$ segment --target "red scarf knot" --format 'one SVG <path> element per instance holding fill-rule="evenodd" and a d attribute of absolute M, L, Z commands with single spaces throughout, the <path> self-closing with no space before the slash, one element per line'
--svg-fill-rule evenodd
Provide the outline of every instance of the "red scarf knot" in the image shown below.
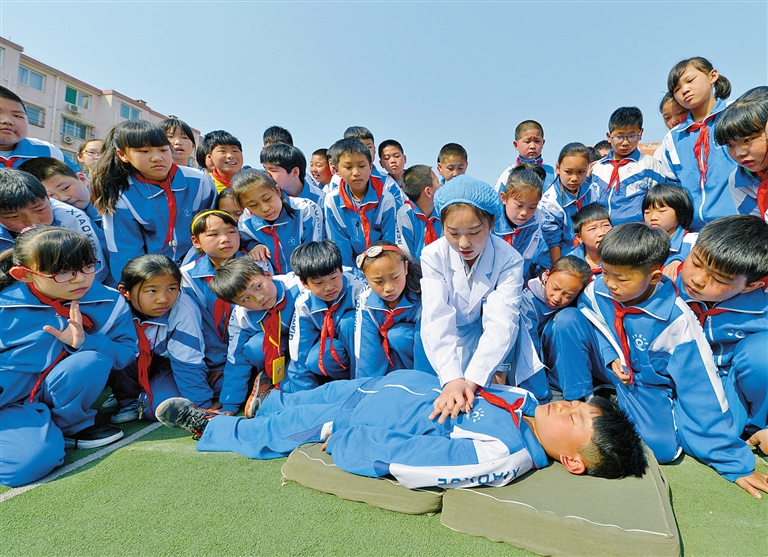
<path fill-rule="evenodd" d="M 396 308 L 386 312 L 386 317 L 384 323 L 378 328 L 383 340 L 382 345 L 385 354 L 391 366 L 395 366 L 389 353 L 390 347 L 389 349 L 388 334 L 389 330 L 394 326 L 394 318 L 407 310 L 407 308 Z"/>
<path fill-rule="evenodd" d="M 370 175 L 369 183 L 374 189 L 376 196 L 376 201 L 358 204 L 347 191 L 347 183 L 342 179 L 339 185 L 339 192 L 345 208 L 358 214 L 362 225 L 366 249 L 370 248 L 370 233 L 371 225 L 366 213 L 377 208 L 383 193 L 383 182 L 378 178 Z"/>
<path fill-rule="evenodd" d="M 628 338 L 624 326 L 624 317 L 628 314 L 640 314 L 644 312 L 640 309 L 635 307 L 624 307 L 614 300 L 612 300 L 615 312 L 614 323 L 614 327 L 618 336 L 630 379 L 630 385 L 634 383 L 634 378 L 630 363 L 631 358 Z"/>
<path fill-rule="evenodd" d="M 160 187 L 166 195 L 169 215 L 167 233 L 162 247 L 168 246 L 175 248 L 175 243 L 173 240 L 173 233 L 176 225 L 177 209 L 175 195 L 171 188 L 171 184 L 179 167 L 174 163 L 167 177 L 161 181 L 150 180 L 137 173 L 135 176 L 138 181 L 147 184 L 151 184 Z"/>
<path fill-rule="evenodd" d="M 327 339 L 330 345 L 330 349 L 333 359 L 339 364 L 342 369 L 348 369 L 342 363 L 336 351 L 333 343 L 335 331 L 333 318 L 334 314 L 338 309 L 343 300 L 339 300 L 330 307 L 324 311 L 323 323 L 320 336 L 319 357 L 319 367 L 324 376 L 328 376 L 324 364 L 324 353 Z"/>
<path fill-rule="evenodd" d="M 516 427 L 520 428 L 520 419 L 515 411 L 520 409 L 524 403 L 525 398 L 523 396 L 514 402 L 515 403 L 510 404 L 501 397 L 490 393 L 482 387 L 478 387 L 476 393 L 492 405 L 499 407 L 507 411 L 511 415 Z"/>

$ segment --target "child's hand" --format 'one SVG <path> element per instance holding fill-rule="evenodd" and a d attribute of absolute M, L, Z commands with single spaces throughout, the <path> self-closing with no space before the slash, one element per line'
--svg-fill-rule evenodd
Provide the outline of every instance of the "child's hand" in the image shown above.
<path fill-rule="evenodd" d="M 210 405 L 209 409 L 212 410 L 220 410 L 222 406 L 223 405 L 219 402 L 221 401 L 215 401 Z"/>
<path fill-rule="evenodd" d="M 682 262 L 678 261 L 673 261 L 664 267 L 663 271 L 663 275 L 669 278 L 674 281 L 677 276 L 677 271 Z"/>
<path fill-rule="evenodd" d="M 620 380 L 624 385 L 629 385 L 631 379 L 629 374 L 625 373 L 622 365 L 620 359 L 616 359 L 610 364 L 613 372 Z"/>
<path fill-rule="evenodd" d="M 429 415 L 430 421 L 439 415 L 438 423 L 443 424 L 449 416 L 455 419 L 461 412 L 470 413 L 474 402 L 474 395 L 477 385 L 462 378 L 451 381 L 444 386 L 440 396 L 434 401 L 434 411 Z"/>
<path fill-rule="evenodd" d="M 248 254 L 249 258 L 254 261 L 259 261 L 263 263 L 267 264 L 271 254 L 270 250 L 263 244 L 259 244 L 252 249 Z"/>
<path fill-rule="evenodd" d="M 751 474 L 737 479 L 735 483 L 743 489 L 758 499 L 762 498 L 760 491 L 768 493 L 768 475 L 761 474 L 755 471 Z"/>
<path fill-rule="evenodd" d="M 82 346 L 85 341 L 85 332 L 82 325 L 82 315 L 79 309 L 79 301 L 73 300 L 70 307 L 70 317 L 68 321 L 68 326 L 63 330 L 59 330 L 52 326 L 46 325 L 43 328 L 44 331 L 52 335 L 60 341 L 77 351 Z"/>
<path fill-rule="evenodd" d="M 747 440 L 747 444 L 751 446 L 755 446 L 759 448 L 764 454 L 768 454 L 768 429 L 764 429 L 759 431 L 754 434 Z"/>
<path fill-rule="evenodd" d="M 326 452 L 327 446 L 332 434 L 331 433 L 325 440 L 321 446 L 321 451 Z"/>

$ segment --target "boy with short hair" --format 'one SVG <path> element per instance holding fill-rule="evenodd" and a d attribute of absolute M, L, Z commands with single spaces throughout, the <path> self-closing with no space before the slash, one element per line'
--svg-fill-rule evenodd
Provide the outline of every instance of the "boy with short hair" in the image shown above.
<path fill-rule="evenodd" d="M 369 247 L 371 243 L 381 239 L 395 243 L 395 222 L 397 209 L 395 199 L 385 186 L 381 179 L 371 174 L 371 154 L 369 148 L 356 139 L 344 139 L 334 144 L 331 149 L 334 155 L 334 165 L 338 171 L 339 186 L 326 195 L 324 208 L 327 237 L 337 244 L 342 256 L 343 266 L 355 268 L 355 258 Z"/>
<path fill-rule="evenodd" d="M 501 173 L 495 185 L 496 192 L 500 192 L 504 191 L 509 175 L 514 167 L 522 163 L 540 166 L 546 171 L 546 177 L 544 181 L 544 191 L 555 179 L 555 170 L 550 166 L 544 164 L 541 155 L 545 143 L 543 127 L 537 121 L 531 120 L 525 120 L 519 124 L 515 129 L 515 139 L 513 143 L 514 148 L 518 151 L 518 156 L 515 163 L 511 165 Z"/>
<path fill-rule="evenodd" d="M 205 167 L 212 167 L 211 176 L 218 192 L 231 186 L 231 181 L 235 174 L 243 168 L 243 159 L 242 146 L 239 140 L 231 134 L 223 130 L 216 130 L 205 135 L 201 144 L 203 150 L 206 154 Z"/>
<path fill-rule="evenodd" d="M 376 147 L 373 134 L 368 128 L 361 126 L 351 126 L 346 129 L 343 135 L 343 139 L 356 139 L 365 145 L 370 151 L 372 169 L 370 174 L 377 177 L 383 181 L 385 177 L 385 173 L 378 169 L 375 164 L 376 154 Z"/>
<path fill-rule="evenodd" d="M 405 170 L 403 174 L 403 189 L 409 200 L 398 210 L 396 226 L 396 243 L 404 252 L 419 260 L 423 248 L 442 236 L 442 228 L 439 216 L 434 208 L 434 195 L 441 185 L 437 177 L 428 165 L 414 165 Z"/>
<path fill-rule="evenodd" d="M 280 143 L 293 146 L 293 140 L 292 136 L 288 130 L 279 126 L 270 126 L 263 132 L 263 145 L 262 149 L 272 145 Z"/>
<path fill-rule="evenodd" d="M 402 187 L 403 183 L 403 175 L 407 159 L 405 155 L 401 144 L 397 140 L 389 139 L 381 143 L 378 148 L 379 159 L 389 175 Z"/>
<path fill-rule="evenodd" d="M 437 159 L 437 173 L 441 176 L 440 183 L 442 185 L 459 175 L 466 173 L 468 165 L 468 158 L 466 149 L 458 143 L 447 143 L 440 150 Z"/>
<path fill-rule="evenodd" d="M 708 344 L 694 313 L 678 296 L 674 284 L 661 271 L 669 252 L 669 236 L 662 230 L 652 229 L 643 223 L 626 223 L 611 229 L 600 244 L 599 254 L 603 262 L 603 273 L 587 286 L 578 301 L 579 311 L 566 307 L 557 317 L 554 329 L 557 373 L 563 384 L 563 397 L 570 401 L 589 395 L 593 388 L 593 378 L 615 387 L 620 407 L 627 411 L 643 439 L 661 464 L 675 460 L 684 450 L 715 469 L 719 474 L 756 496 L 758 489 L 768 492 L 768 481 L 754 470 L 754 458 L 748 446 L 740 439 Z"/>
<path fill-rule="evenodd" d="M 260 161 L 264 168 L 285 194 L 291 197 L 305 198 L 314 202 L 322 209 L 324 205 L 325 193 L 307 179 L 306 170 L 306 159 L 303 153 L 296 147 L 283 143 L 275 143 L 264 147 L 260 155 Z"/>
<path fill-rule="evenodd" d="M 329 183 L 333 175 L 328 159 L 328 149 L 323 149 L 321 148 L 314 151 L 310 160 L 310 173 L 317 184 L 319 188 L 325 188 Z"/>
<path fill-rule="evenodd" d="M 504 486 L 530 470 L 548 466 L 548 457 L 560 462 L 571 473 L 610 478 L 644 475 L 647 465 L 641 442 L 626 414 L 604 399 L 595 398 L 588 403 L 562 401 L 538 406 L 535 399 L 523 389 L 494 386 L 479 390 L 472 414 L 435 421 L 434 403 L 440 392 L 440 381 L 433 375 L 413 370 L 399 370 L 382 377 L 337 381 L 308 392 L 289 394 L 275 391 L 267 398 L 255 419 L 248 421 L 194 408 L 188 400 L 176 398 L 165 402 L 158 411 L 158 419 L 167 426 L 185 429 L 200 437 L 197 451 L 235 451 L 247 457 L 264 459 L 284 457 L 302 443 L 326 441 L 326 449 L 338 467 L 350 473 L 373 477 L 392 475 L 404 486 L 412 489 L 425 487 L 462 488 L 480 485 Z M 502 450 L 481 450 L 486 444 Z"/>
<path fill-rule="evenodd" d="M 735 416 L 737 432 L 751 434 L 758 430 L 768 428 L 768 374 L 766 370 L 768 357 L 768 224 L 751 214 L 717 218 L 701 230 L 694 246 L 684 261 L 675 281 L 680 297 L 689 305 L 696 315 L 712 350 L 730 407 Z"/>
<path fill-rule="evenodd" d="M 598 142 L 594 145 L 594 149 L 596 149 L 599 153 L 601 158 L 607 156 L 611 150 L 611 143 L 605 139 Z"/>
<path fill-rule="evenodd" d="M 583 260 L 589 264 L 593 274 L 602 273 L 598 247 L 603 238 L 612 227 L 611 219 L 606 208 L 598 203 L 592 203 L 585 206 L 574 215 L 572 222 L 574 234 L 574 241 L 579 243 L 570 254 Z"/>
<path fill-rule="evenodd" d="M 629 222 L 643 222 L 642 202 L 647 191 L 657 184 L 668 181 L 663 176 L 661 163 L 655 158 L 640 152 L 637 146 L 642 138 L 643 128 L 643 114 L 637 107 L 620 107 L 613 112 L 609 120 L 609 131 L 606 135 L 611 143 L 612 149 L 606 157 L 595 163 L 592 169 L 592 181 L 593 199 L 606 206 L 614 224 Z"/>
<path fill-rule="evenodd" d="M 286 392 L 295 392 L 312 389 L 323 383 L 336 379 L 348 379 L 354 371 L 354 336 L 356 303 L 359 295 L 366 285 L 364 281 L 343 269 L 342 257 L 338 247 L 330 239 L 322 242 L 310 242 L 295 249 L 291 257 L 291 267 L 305 289 L 296 300 L 290 329 L 289 348 L 291 358 L 281 389 Z"/>

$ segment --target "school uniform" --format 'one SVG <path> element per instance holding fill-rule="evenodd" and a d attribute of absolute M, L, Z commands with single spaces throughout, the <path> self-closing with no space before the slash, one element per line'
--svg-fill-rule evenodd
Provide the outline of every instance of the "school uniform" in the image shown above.
<path fill-rule="evenodd" d="M 75 351 L 42 329 L 45 324 L 62 331 L 68 326 L 66 318 L 59 316 L 53 308 L 36 297 L 25 283 L 16 283 L 0 291 L 0 359 L 3 363 L 0 379 L 0 484 L 19 485 L 38 479 L 63 462 L 64 452 L 64 436 L 71 436 L 94 424 L 96 413 L 91 407 L 103 390 L 111 368 L 126 366 L 138 353 L 136 337 L 127 303 L 117 291 L 95 282 L 79 301 L 81 311 L 94 325 L 86 331 L 84 344 Z"/>
<path fill-rule="evenodd" d="M 170 189 L 174 199 L 169 199 L 161 187 L 133 175 L 128 178 L 129 187 L 121 193 L 113 213 L 103 215 L 103 226 L 110 258 L 110 268 L 113 279 L 118 283 L 123 268 L 129 259 L 146 254 L 163 254 L 178 264 L 192 248 L 190 228 L 192 220 L 197 213 L 212 207 L 216 196 L 216 190 L 210 177 L 200 171 L 187 167 L 178 167 L 174 164 L 171 171 Z M 171 223 L 171 216 L 174 212 L 176 217 Z"/>
<path fill-rule="evenodd" d="M 356 313 L 354 345 L 356 366 L 353 378 L 381 376 L 398 369 L 413 369 L 414 357 L 415 336 L 420 334 L 421 300 L 412 301 L 404 294 L 395 308 L 389 309 L 383 300 L 367 287 L 359 296 Z"/>
<path fill-rule="evenodd" d="M 514 248 L 523 257 L 523 279 L 526 280 L 532 277 L 534 264 L 539 258 L 544 241 L 542 231 L 543 215 L 538 211 L 523 225 L 515 226 L 510 223 L 506 216 L 497 219 L 492 233 Z M 551 257 L 549 266 L 541 265 L 545 268 L 551 267 Z M 549 254 L 541 254 L 547 256 Z"/>
<path fill-rule="evenodd" d="M 301 293 L 296 300 L 289 334 L 289 350 L 291 360 L 287 367 L 285 380 L 281 384 L 281 389 L 287 392 L 296 392 L 314 388 L 325 382 L 336 379 L 349 379 L 354 372 L 354 341 L 355 309 L 358 296 L 366 286 L 364 282 L 346 269 L 343 274 L 343 286 L 336 299 L 331 304 L 321 300 L 308 290 Z"/>
<path fill-rule="evenodd" d="M 388 191 L 392 196 L 395 201 L 396 210 L 399 210 L 401 206 L 407 202 L 408 198 L 402 189 L 402 185 L 392 178 L 389 174 L 381 172 L 374 166 L 370 176 L 378 178 L 383 182 L 384 190 Z M 334 174 L 328 184 L 321 189 L 327 195 L 336 190 L 337 190 L 342 180 L 338 174 Z"/>
<path fill-rule="evenodd" d="M 642 202 L 648 190 L 657 184 L 668 181 L 664 177 L 661 163 L 652 156 L 646 155 L 637 149 L 619 161 L 613 159 L 613 149 L 602 159 L 596 162 L 592 169 L 591 179 L 592 199 L 606 207 L 614 226 L 629 222 L 643 222 Z"/>
<path fill-rule="evenodd" d="M 686 120 L 668 132 L 662 141 L 661 147 L 662 155 L 661 163 L 664 175 L 670 180 L 678 182 L 687 190 L 691 197 L 694 210 L 694 220 L 689 229 L 697 233 L 707 223 L 719 217 L 736 214 L 736 208 L 728 186 L 729 177 L 737 165 L 729 155 L 725 146 L 718 145 L 715 139 L 714 129 L 720 114 L 727 108 L 727 104 L 723 99 L 718 99 L 710 115 L 705 120 L 706 132 L 699 128 L 699 123 L 694 122 L 690 112 Z M 699 157 L 693 151 L 701 138 Z M 709 139 L 704 143 L 705 138 Z"/>
<path fill-rule="evenodd" d="M 6 168 L 16 168 L 25 162 L 32 159 L 42 157 L 50 157 L 65 162 L 73 171 L 77 172 L 81 171 L 78 165 L 65 157 L 60 149 L 52 144 L 42 140 L 34 138 L 26 138 L 19 141 L 11 151 L 1 151 L 0 164 Z"/>
<path fill-rule="evenodd" d="M 739 214 L 745 214 L 757 216 L 768 222 L 768 206 L 764 207 L 762 211 L 758 203 L 758 190 L 763 180 L 757 174 L 739 166 L 731 174 L 728 182 L 729 188 L 735 207 Z"/>
<path fill-rule="evenodd" d="M 543 164 L 543 160 L 540 156 L 538 159 L 525 159 L 518 157 L 515 163 L 507 167 L 500 175 L 495 184 L 494 189 L 499 193 L 506 190 L 506 185 L 509 175 L 516 166 L 522 163 L 526 163 L 542 167 L 546 172 L 546 179 L 544 180 L 543 187 L 545 189 L 555 181 L 556 177 L 555 171 L 553 167 L 549 165 Z"/>
<path fill-rule="evenodd" d="M 323 190 L 319 187 L 310 175 L 306 175 L 304 181 L 303 189 L 295 196 L 287 196 L 291 198 L 298 198 L 307 199 L 315 203 L 322 212 L 324 206 L 325 194 Z"/>
<path fill-rule="evenodd" d="M 698 237 L 698 233 L 691 233 L 679 226 L 678 226 L 673 234 L 670 238 L 670 253 L 664 265 L 666 266 L 675 261 L 683 262 L 688 255 L 695 244 Z"/>
<path fill-rule="evenodd" d="M 283 457 L 301 444 L 329 439 L 327 449 L 338 467 L 350 473 L 373 477 L 392 475 L 405 487 L 414 488 L 431 486 L 447 488 L 471 487 L 482 485 L 503 486 L 530 470 L 548 466 L 547 455 L 522 416 L 533 416 L 537 403 L 531 395 L 520 389 L 490 387 L 487 394 L 476 397 L 472 414 L 462 414 L 441 424 L 428 418 L 440 393 L 440 383 L 434 376 L 413 370 L 397 370 L 386 376 L 333 382 L 311 391 L 292 394 L 273 392 L 265 401 L 256 417 L 250 420 L 228 416 L 217 416 L 210 420 L 197 446 L 198 451 L 233 451 L 250 458 L 266 459 Z M 514 415 L 486 400 L 493 394 L 512 406 Z"/>
<path fill-rule="evenodd" d="M 398 209 L 396 219 L 396 243 L 401 250 L 418 260 L 424 247 L 444 235 L 438 213 L 433 209 L 432 214 L 427 217 L 416 204 L 407 200 L 404 205 Z"/>
<path fill-rule="evenodd" d="M 355 267 L 355 258 L 369 247 L 374 241 L 383 240 L 395 243 L 396 213 L 395 200 L 385 188 L 381 180 L 371 176 L 364 199 L 358 202 L 352 195 L 346 182 L 340 180 L 339 187 L 326 196 L 325 205 L 325 221 L 327 238 L 334 242 L 340 249 L 344 266 Z"/>
<path fill-rule="evenodd" d="M 592 202 L 592 193 L 591 182 L 589 177 L 580 187 L 575 196 L 571 194 L 561 186 L 560 179 L 556 179 L 550 187 L 546 189 L 539 204 L 538 211 L 542 211 L 542 237 L 548 249 L 560 246 L 561 256 L 568 255 L 574 248 L 574 241 L 575 231 L 572 223 L 574 215 L 584 206 Z"/>
<path fill-rule="evenodd" d="M 222 410 L 236 413 L 248 397 L 248 384 L 251 378 L 252 369 L 265 370 L 265 342 L 275 341 L 280 344 L 281 353 L 289 360 L 288 340 L 290 335 L 290 328 L 296 300 L 300 293 L 298 279 L 292 275 L 274 277 L 274 282 L 277 289 L 277 298 L 276 307 L 282 307 L 277 312 L 279 318 L 280 328 L 277 338 L 265 338 L 265 320 L 273 310 L 257 311 L 238 306 L 234 307 L 229 326 L 229 341 L 227 359 L 224 369 L 224 377 L 221 395 L 219 399 L 222 405 Z M 268 375 L 271 379 L 272 369 L 267 369 Z"/>

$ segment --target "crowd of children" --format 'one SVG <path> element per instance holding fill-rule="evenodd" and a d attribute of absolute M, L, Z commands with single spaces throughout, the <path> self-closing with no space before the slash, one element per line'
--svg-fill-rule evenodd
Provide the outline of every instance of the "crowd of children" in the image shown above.
<path fill-rule="evenodd" d="M 0 483 L 13 486 L 35 481 L 63 462 L 65 447 L 95 448 L 123 437 L 119 423 L 154 418 L 200 436 L 199 450 L 234 451 L 256 458 L 281 457 L 303 442 L 324 440 L 340 468 L 368 476 L 393 475 L 410 487 L 441 484 L 433 471 L 471 467 L 502 485 L 524 471 L 557 459 L 571 472 L 613 477 L 644 474 L 641 437 L 661 463 L 688 452 L 757 497 L 768 488 L 768 478 L 756 472 L 750 445 L 768 448 L 768 87 L 755 87 L 729 106 L 730 84 L 706 59 L 681 60 L 670 72 L 660 111 L 669 130 L 655 156 L 640 153 L 644 117 L 636 107 L 619 107 L 609 116 L 607 138 L 591 148 L 578 142 L 564 145 L 554 167 L 543 164 L 544 128 L 526 119 L 515 129 L 516 162 L 505 169 L 494 187 L 467 175 L 468 153 L 459 143 L 447 143 L 438 153 L 436 173 L 425 164 L 408 165 L 402 142 L 390 139 L 377 145 L 369 129 L 351 126 L 331 147 L 314 150 L 308 162 L 288 131 L 275 125 L 265 131 L 257 170 L 243 165 L 250 155 L 237 138 L 222 130 L 209 132 L 197 146 L 191 127 L 174 117 L 157 124 L 134 119 L 115 125 L 103 140 L 84 141 L 73 169 L 56 147 L 27 137 L 26 107 L 16 94 L 0 86 L 0 259 Z M 101 408 L 112 415 L 107 424 L 92 407 L 108 385 L 112 392 Z"/>

